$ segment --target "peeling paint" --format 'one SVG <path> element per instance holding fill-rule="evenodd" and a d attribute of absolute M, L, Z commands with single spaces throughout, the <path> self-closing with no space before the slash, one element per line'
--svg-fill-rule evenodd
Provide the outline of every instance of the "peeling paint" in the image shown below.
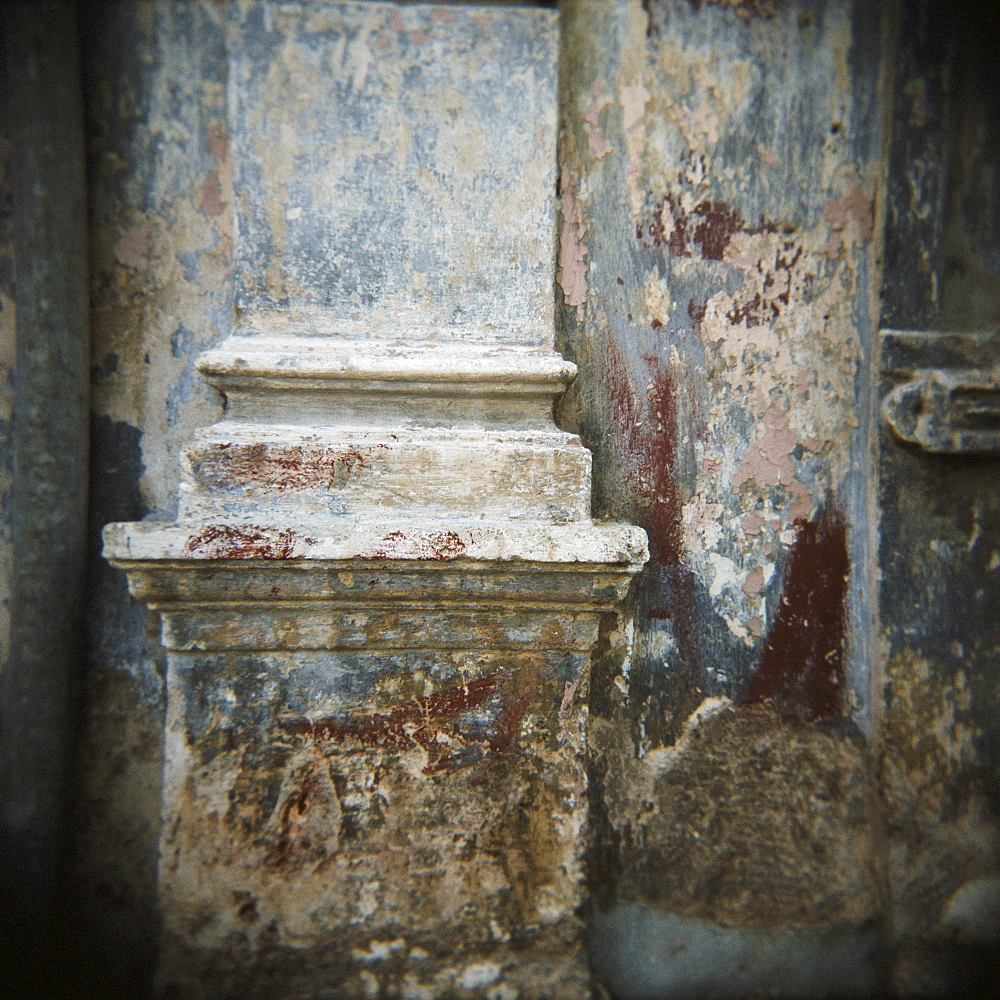
<path fill-rule="evenodd" d="M 587 298 L 586 263 L 584 259 L 588 251 L 583 239 L 588 229 L 584 221 L 582 204 L 576 196 L 575 185 L 572 175 L 565 163 L 562 168 L 560 184 L 562 216 L 562 223 L 557 281 L 563 291 L 565 304 L 576 308 L 577 320 L 583 320 Z"/>
<path fill-rule="evenodd" d="M 185 547 L 185 552 L 211 559 L 269 559 L 280 560 L 293 558 L 297 545 L 308 544 L 313 540 L 299 537 L 289 529 L 264 529 L 251 524 L 241 525 L 218 524 L 207 526 L 187 540 Z"/>
<path fill-rule="evenodd" d="M 610 914 L 639 901 L 663 920 L 698 919 L 709 937 L 715 928 L 788 927 L 809 936 L 837 924 L 862 938 L 880 910 L 871 759 L 850 728 L 871 708 L 866 635 L 855 642 L 865 577 L 863 480 L 869 459 L 864 397 L 878 283 L 877 187 L 881 158 L 880 24 L 861 3 L 814 8 L 784 3 L 573 3 L 563 4 L 564 44 L 571 53 L 561 155 L 573 174 L 588 226 L 588 301 L 583 317 L 561 313 L 563 341 L 581 370 L 576 390 L 581 438 L 595 453 L 595 495 L 606 516 L 633 519 L 649 533 L 651 558 L 635 597 L 634 643 L 610 642 L 594 671 L 591 742 L 595 907 Z M 761 866 L 762 885 L 750 891 L 747 852 L 797 821 L 811 792 L 739 792 L 738 762 L 766 782 L 804 779 L 827 787 L 830 826 L 801 833 L 818 854 L 796 859 L 776 848 Z M 662 995 L 700 995 L 697 963 L 660 951 L 654 960 L 678 971 Z M 801 738 L 825 741 L 820 760 L 774 765 Z M 735 769 L 711 791 L 694 761 L 717 754 Z M 628 953 L 624 940 L 591 942 L 599 969 Z M 612 152 L 597 160 L 587 149 L 597 121 Z M 853 838 L 858 851 L 849 857 L 817 846 Z M 603 94 L 616 94 L 618 117 L 594 102 Z M 787 877 L 780 901 L 761 903 L 762 896 Z M 770 730 L 744 749 L 735 733 Z M 746 992 L 781 988 L 763 979 Z M 703 704 L 727 706 L 702 720 Z M 663 762 L 670 784 L 650 765 Z"/>

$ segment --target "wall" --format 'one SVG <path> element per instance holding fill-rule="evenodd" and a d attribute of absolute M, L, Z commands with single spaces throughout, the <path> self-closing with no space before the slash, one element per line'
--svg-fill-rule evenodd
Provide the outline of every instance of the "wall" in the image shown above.
<path fill-rule="evenodd" d="M 653 561 L 636 595 L 634 622 L 608 622 L 603 686 L 595 675 L 592 705 L 594 960 L 598 978 L 619 996 L 742 995 L 749 991 L 991 995 L 998 928 L 996 812 L 997 464 L 989 455 L 943 458 L 900 443 L 881 422 L 879 398 L 893 387 L 895 355 L 881 356 L 879 327 L 953 331 L 995 327 L 997 276 L 995 88 L 987 38 L 996 15 L 977 5 L 959 17 L 932 3 L 880 9 L 846 3 L 650 3 L 566 3 L 564 22 L 560 345 L 582 368 L 565 415 L 595 452 L 595 494 L 607 516 L 633 519 L 650 532 Z M 995 365 L 996 342 L 952 339 L 941 339 L 920 364 Z"/>
<path fill-rule="evenodd" d="M 89 185 L 92 415 L 88 606 L 89 653 L 85 687 L 86 718 L 79 749 L 77 851 L 79 922 L 85 930 L 83 967 L 102 994 L 132 996 L 148 991 L 155 963 L 159 926 L 156 874 L 163 747 L 165 657 L 155 616 L 128 595 L 123 575 L 100 558 L 100 527 L 108 521 L 171 517 L 176 504 L 179 450 L 195 428 L 213 422 L 221 413 L 221 399 L 194 369 L 196 354 L 222 339 L 233 323 L 231 192 L 226 102 L 225 11 L 214 3 L 93 4 L 82 27 Z"/>
<path fill-rule="evenodd" d="M 607 617 L 591 694 L 593 959 L 599 980 L 618 997 L 815 992 L 817 982 L 849 995 L 893 990 L 902 995 L 992 994 L 979 973 L 997 965 L 997 591 L 1000 533 L 995 458 L 933 458 L 897 442 L 879 424 L 878 327 L 954 330 L 995 324 L 998 281 L 996 113 L 987 10 L 974 5 L 960 22 L 928 3 L 883 6 L 798 0 L 567 0 L 563 7 L 561 226 L 556 289 L 559 348 L 581 366 L 576 390 L 558 416 L 593 449 L 598 513 L 645 526 L 654 557 L 624 618 Z M 155 874 L 163 750 L 163 656 L 155 619 L 127 595 L 122 576 L 98 558 L 97 530 L 107 521 L 173 517 L 180 445 L 221 413 L 219 399 L 194 370 L 194 357 L 227 335 L 236 319 L 226 9 L 215 2 L 91 4 L 81 26 L 88 151 L 92 409 L 86 709 L 74 775 L 76 921 L 85 931 L 75 975 L 104 995 L 143 996 L 151 986 L 159 927 Z M 9 650 L 40 651 L 29 669 L 3 669 L 4 771 L 47 791 L 46 826 L 28 823 L 41 882 L 50 878 L 58 828 L 59 755 L 41 751 L 66 737 L 65 693 L 74 638 L 45 621 L 16 626 L 18 581 L 51 579 L 52 598 L 34 609 L 72 608 L 73 555 L 54 554 L 48 576 L 17 560 L 34 521 L 9 515 L 84 492 L 77 459 L 52 466 L 53 493 L 16 486 L 25 455 L 76 455 L 82 307 L 80 229 L 29 225 L 28 148 L 72 149 L 72 45 L 66 21 L 32 37 L 63 52 L 38 78 L 21 63 L 24 117 L 3 119 L 9 209 L 0 220 L 0 312 L 12 402 L 43 398 L 59 437 L 13 420 L 3 444 L 10 492 L 2 542 L 12 600 Z M 72 156 L 45 160 L 56 178 L 36 205 L 82 218 Z M 67 353 L 34 361 L 22 352 L 27 330 L 42 330 Z M 22 680 L 41 696 L 32 715 L 9 713 Z M 33 293 L 58 271 L 62 289 L 45 314 Z M 73 545 L 77 505 L 45 540 Z"/>
<path fill-rule="evenodd" d="M 896 441 L 884 429 L 879 440 L 880 565 L 883 573 L 878 591 L 884 638 L 884 746 L 880 776 L 884 797 L 889 905 L 896 952 L 893 984 L 904 995 L 996 995 L 996 945 L 1000 938 L 1000 857 L 997 843 L 1000 621 L 1000 467 L 996 455 L 934 455 Z M 998 26 L 997 13 L 987 5 L 974 5 L 959 19 L 937 4 L 910 4 L 903 15 L 887 188 L 889 218 L 882 325 L 936 331 L 922 365 L 996 366 L 1000 347 L 995 337 L 985 357 L 974 358 L 966 342 L 948 335 L 963 331 L 996 331 L 1000 310 L 1000 201 L 1000 111 L 995 53 L 990 38 Z"/>
<path fill-rule="evenodd" d="M 0 897 L 5 900 L 0 925 L 0 977 L 18 987 L 22 985 L 9 960 L 36 982 L 58 965 L 68 878 L 67 845 L 72 781 L 71 760 L 82 649 L 81 627 L 85 541 L 87 369 L 86 246 L 82 111 L 75 13 L 70 4 L 6 4 L 0 26 L 0 497 Z"/>
<path fill-rule="evenodd" d="M 650 534 L 652 559 L 635 599 L 635 624 L 609 629 L 604 681 L 592 693 L 594 961 L 599 978 L 621 996 L 732 995 L 775 987 L 791 995 L 821 981 L 844 993 L 866 992 L 874 985 L 883 901 L 869 732 L 872 725 L 870 592 L 873 564 L 869 506 L 871 363 L 876 328 L 886 54 L 884 21 L 866 4 L 571 3 L 564 5 L 561 291 L 562 347 L 580 366 L 574 416 L 594 453 L 597 502 L 606 516 L 635 520 Z M 655 944 L 665 934 L 677 943 L 667 953 Z"/>

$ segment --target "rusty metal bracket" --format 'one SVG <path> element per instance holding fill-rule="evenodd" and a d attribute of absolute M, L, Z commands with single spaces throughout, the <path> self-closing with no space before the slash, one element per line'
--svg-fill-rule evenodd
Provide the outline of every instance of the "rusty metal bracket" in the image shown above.
<path fill-rule="evenodd" d="M 936 454 L 1000 454 L 1000 333 L 940 333 L 920 331 L 882 331 L 882 374 L 887 384 L 882 404 L 882 417 L 900 440 Z"/>

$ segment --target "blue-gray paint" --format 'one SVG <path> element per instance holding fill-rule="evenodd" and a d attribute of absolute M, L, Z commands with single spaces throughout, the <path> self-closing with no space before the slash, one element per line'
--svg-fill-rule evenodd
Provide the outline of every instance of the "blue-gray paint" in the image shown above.
<path fill-rule="evenodd" d="M 804 997 L 860 998 L 873 996 L 877 982 L 878 936 L 873 930 L 792 928 L 765 929 L 733 928 L 674 914 L 634 903 L 595 913 L 590 922 L 592 968 L 601 982 L 620 1000 L 736 1000 L 757 995 L 794 1000 Z"/>
<path fill-rule="evenodd" d="M 265 313 L 279 309 L 302 333 L 329 330 L 360 337 L 487 337 L 533 345 L 551 340 L 551 233 L 555 171 L 555 17 L 550 11 L 327 2 L 233 5 L 230 32 L 230 91 L 238 236 L 236 254 L 237 305 L 250 329 L 276 321 Z"/>

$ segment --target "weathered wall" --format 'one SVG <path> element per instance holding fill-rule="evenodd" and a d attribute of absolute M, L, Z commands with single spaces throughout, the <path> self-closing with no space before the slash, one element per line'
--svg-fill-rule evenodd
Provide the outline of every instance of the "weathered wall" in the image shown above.
<path fill-rule="evenodd" d="M 591 697 L 594 959 L 599 978 L 620 997 L 750 992 L 895 989 L 904 996 L 974 989 L 997 937 L 997 565 L 1000 534 L 995 460 L 929 458 L 876 429 L 877 326 L 954 330 L 997 321 L 997 116 L 985 28 L 974 12 L 965 31 L 926 4 L 887 6 L 795 0 L 567 0 L 563 12 L 561 227 L 556 294 L 561 349 L 582 367 L 576 390 L 559 415 L 594 451 L 597 512 L 646 527 L 654 556 L 627 617 L 607 617 Z M 85 38 L 93 326 L 92 543 L 87 718 L 79 764 L 78 868 L 83 922 L 102 991 L 132 998 L 149 988 L 159 927 L 155 874 L 163 749 L 165 660 L 154 618 L 127 595 L 122 575 L 98 559 L 96 530 L 107 521 L 173 517 L 182 443 L 220 415 L 219 399 L 194 370 L 194 357 L 231 331 L 235 301 L 226 9 L 211 2 L 88 5 Z"/>
<path fill-rule="evenodd" d="M 559 294 L 563 350 L 580 365 L 574 408 L 565 410 L 595 454 L 595 495 L 604 515 L 634 520 L 649 532 L 652 558 L 636 598 L 634 626 L 609 626 L 603 679 L 595 675 L 592 702 L 594 961 L 598 978 L 620 997 L 740 994 L 750 990 L 869 992 L 878 982 L 876 951 L 883 908 L 873 778 L 866 734 L 871 727 L 869 595 L 873 569 L 868 503 L 870 362 L 878 313 L 878 221 L 887 61 L 883 16 L 866 3 L 580 2 L 565 3 Z"/>
<path fill-rule="evenodd" d="M 471 6 L 284 4 L 236 4 L 230 9 L 230 99 L 238 234 L 235 268 L 241 327 L 391 339 L 489 339 L 533 345 L 552 343 L 551 223 L 555 128 L 556 21 L 553 13 L 500 13 Z"/>
<path fill-rule="evenodd" d="M 89 24 L 86 49 L 90 148 L 94 348 L 93 529 L 111 520 L 168 520 L 175 514 L 181 444 L 220 415 L 219 397 L 194 370 L 194 357 L 226 335 L 235 320 L 315 335 L 349 318 L 354 326 L 337 332 L 386 338 L 472 334 L 534 347 L 552 339 L 552 223 L 555 134 L 555 29 L 551 13 L 511 18 L 502 12 L 353 5 L 353 20 L 334 5 L 152 3 L 98 8 Z M 149 990 L 162 914 L 156 880 L 164 750 L 165 663 L 153 618 L 127 595 L 122 575 L 98 560 L 95 540 L 92 575 L 91 647 L 80 832 L 81 903 L 102 990 Z M 379 919 L 358 926 L 353 948 L 314 947 L 311 964 L 293 961 L 304 918 L 280 883 L 303 865 L 270 866 L 245 879 L 248 853 L 236 847 L 232 859 L 239 892 L 275 882 L 257 894 L 260 920 L 221 889 L 213 900 L 220 920 L 193 942 L 217 946 L 226 934 L 267 942 L 272 919 L 278 917 L 285 935 L 258 976 L 207 959 L 206 991 L 271 989 L 297 974 L 304 990 L 316 970 L 349 991 L 368 981 L 347 976 L 376 934 L 414 920 L 448 895 L 427 896 L 419 907 L 380 906 L 379 879 L 368 877 L 357 908 L 330 884 L 327 899 L 313 898 L 314 935 L 364 913 Z M 427 885 L 458 864 L 472 864 L 492 889 L 468 890 L 534 927 L 546 865 L 517 859 L 527 843 L 516 821 L 491 824 L 513 834 L 510 848 L 442 841 L 458 857 L 426 872 Z M 289 784 L 277 809 L 255 799 L 274 767 L 303 783 L 302 759 L 289 760 L 283 748 L 277 755 L 247 753 L 231 819 L 254 840 L 261 831 L 239 819 L 244 795 L 251 811 L 287 817 Z M 350 691 L 379 718 L 383 686 L 409 698 L 410 687 L 376 677 L 378 664 L 346 656 L 343 671 L 327 656 L 323 668 L 330 711 L 343 709 L 342 674 L 358 668 L 371 676 Z M 550 808 L 522 762 L 504 780 L 496 816 L 527 815 L 519 804 L 539 791 L 537 810 L 560 816 L 561 799 Z M 508 947 L 510 933 L 475 911 L 457 878 L 455 917 L 477 925 L 482 948 Z M 458 805 L 478 802 L 480 772 L 463 770 L 434 815 L 453 818 Z M 211 820 L 198 827 L 200 800 L 190 808 L 192 827 L 164 840 L 167 848 L 189 841 L 199 864 L 216 836 Z M 264 685 L 283 710 L 311 711 L 323 702 L 320 688 L 289 687 Z M 173 733 L 176 752 L 186 712 L 185 678 L 201 674 L 182 654 L 176 657 Z M 372 781 L 388 751 L 380 747 L 347 755 L 351 780 Z M 436 662 L 427 667 L 439 683 L 489 669 L 489 659 Z M 274 720 L 253 702 L 218 731 L 264 729 Z M 577 961 L 579 942 L 571 933 L 541 979 Z M 424 963 L 426 977 L 453 963 L 434 942 L 422 941 L 434 960 Z M 378 804 L 358 820 L 368 841 L 379 840 Z M 194 664 L 218 683 L 229 684 L 225 669 L 207 657 Z M 171 968 L 188 972 L 186 990 L 199 973 L 196 958 L 178 954 Z M 565 694 L 559 677 L 556 696 L 542 684 L 540 700 L 556 714 Z M 426 853 L 437 851 L 441 822 L 429 817 Z M 479 988 L 509 989 L 484 965 Z M 380 971 L 399 979 L 407 976 L 394 953 Z M 184 866 L 165 870 L 168 893 L 186 876 Z M 404 894 L 404 879 L 385 877 L 383 895 Z M 385 837 L 419 836 L 400 818 Z M 570 897 L 549 908 L 577 923 Z M 263 656 L 247 663 L 270 664 L 278 681 L 289 666 Z M 578 863 L 566 861 L 564 880 L 577 892 Z M 175 755 L 176 789 L 184 792 L 184 757 Z M 350 832 L 354 821 L 347 806 L 335 825 Z M 337 102 L 330 101 L 329 78 L 342 80 Z M 584 816 L 584 799 L 573 793 L 571 812 Z M 451 109 L 440 119 L 427 92 Z M 504 686 L 488 692 L 491 705 L 506 697 Z M 459 316 L 435 313 L 447 299 Z M 552 730 L 568 727 L 565 705 Z M 203 736 L 195 703 L 191 730 Z M 577 684 L 579 714 L 587 686 Z M 445 968 L 445 984 L 463 975 Z"/>
<path fill-rule="evenodd" d="M 87 367 L 86 244 L 82 109 L 75 13 L 71 4 L 6 4 L 0 22 L 0 497 L 0 899 L 0 977 L 9 989 L 47 982 L 46 971 L 58 964 L 60 917 L 65 902 L 66 850 L 71 782 L 69 770 L 82 646 L 81 612 L 85 538 Z M 23 983 L 7 963 L 8 959 L 27 974 Z"/>
<path fill-rule="evenodd" d="M 997 821 L 1000 763 L 1000 467 L 997 455 L 941 456 L 904 444 L 883 429 L 880 439 L 879 485 L 881 585 L 878 592 L 885 640 L 883 786 L 892 926 L 895 940 L 894 986 L 902 995 L 997 995 L 997 949 L 1000 936 L 1000 858 Z M 916 363 L 929 368 L 1000 365 L 1000 338 L 979 357 L 949 334 L 958 331 L 996 331 L 1000 312 L 1000 84 L 992 39 L 1000 28 L 993 5 L 973 5 L 959 18 L 941 4 L 907 4 L 902 21 L 888 185 L 888 228 L 883 326 L 937 331 Z M 888 346 L 882 365 L 888 377 L 899 358 Z"/>
<path fill-rule="evenodd" d="M 79 753 L 77 855 L 81 923 L 98 988 L 113 995 L 134 996 L 149 989 L 158 935 L 156 872 L 163 746 L 165 654 L 160 646 L 156 618 L 128 595 L 123 575 L 100 558 L 100 529 L 107 521 L 170 515 L 176 502 L 179 450 L 195 427 L 211 423 L 221 412 L 221 400 L 194 369 L 195 355 L 227 334 L 233 321 L 232 242 L 225 92 L 225 11 L 213 3 L 90 4 L 82 29 L 87 113 L 92 349 L 92 392 L 89 596 L 89 661 L 85 692 L 86 720 Z"/>

